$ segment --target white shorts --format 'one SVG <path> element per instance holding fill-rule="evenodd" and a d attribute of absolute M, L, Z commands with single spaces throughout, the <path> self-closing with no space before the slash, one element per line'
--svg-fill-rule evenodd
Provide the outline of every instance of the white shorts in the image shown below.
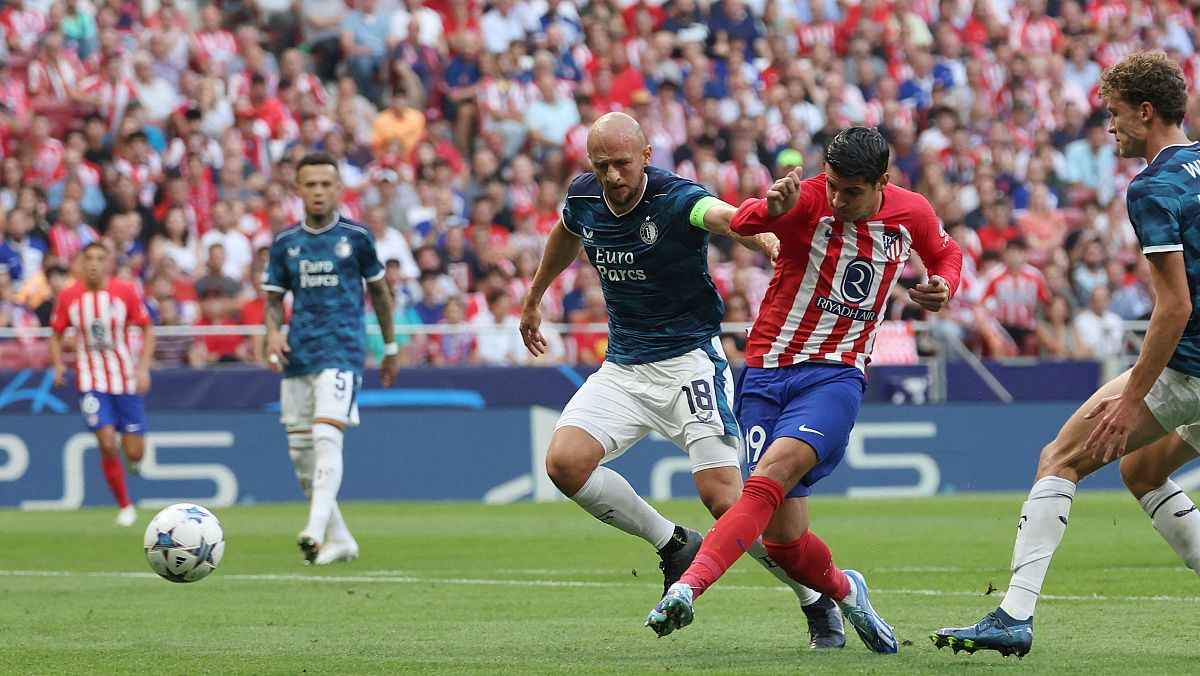
<path fill-rule="evenodd" d="M 1187 443 L 1200 452 L 1200 378 L 1186 374 L 1166 367 L 1145 397 L 1145 404 L 1164 429 L 1173 430 Z"/>
<path fill-rule="evenodd" d="M 696 441 L 710 437 L 721 437 L 720 451 L 692 454 L 693 472 L 724 466 L 738 466 L 741 435 L 732 410 L 734 385 L 719 339 L 714 338 L 711 343 L 680 356 L 649 364 L 621 365 L 606 361 L 581 387 L 566 406 L 555 428 L 573 426 L 585 430 L 603 446 L 605 454 L 602 464 L 615 459 L 648 433 L 657 432 L 685 451 Z"/>
<path fill-rule="evenodd" d="M 351 371 L 331 368 L 300 376 L 283 378 L 281 382 L 281 423 L 289 428 L 302 429 L 311 427 L 315 418 L 335 419 L 347 426 L 357 426 L 359 422 L 357 395 L 362 379 Z"/>

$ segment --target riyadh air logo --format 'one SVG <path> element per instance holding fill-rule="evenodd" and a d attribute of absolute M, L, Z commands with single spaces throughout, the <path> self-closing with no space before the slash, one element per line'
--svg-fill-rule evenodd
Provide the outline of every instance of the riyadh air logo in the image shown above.
<path fill-rule="evenodd" d="M 344 236 L 334 247 L 334 253 L 338 258 L 345 259 L 351 255 L 352 251 L 352 247 L 348 241 Z"/>
<path fill-rule="evenodd" d="M 847 267 L 843 276 L 841 287 L 842 295 L 846 302 L 852 304 L 857 304 L 867 299 L 871 291 L 874 273 L 874 267 L 868 260 L 858 259 L 851 262 Z"/>
<path fill-rule="evenodd" d="M 882 238 L 883 246 L 885 255 L 890 262 L 899 262 L 902 258 L 904 246 L 903 238 L 899 232 L 884 232 Z"/>
<path fill-rule="evenodd" d="M 287 255 L 290 257 L 295 257 L 299 255 L 302 249 L 299 246 L 287 247 Z"/>
<path fill-rule="evenodd" d="M 641 225 L 639 234 L 642 240 L 647 244 L 654 244 L 658 237 L 659 233 L 657 225 L 647 217 L 645 222 Z"/>

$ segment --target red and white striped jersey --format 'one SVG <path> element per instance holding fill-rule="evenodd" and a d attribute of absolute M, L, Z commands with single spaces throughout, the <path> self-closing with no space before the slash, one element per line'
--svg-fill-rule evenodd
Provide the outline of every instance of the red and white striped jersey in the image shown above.
<path fill-rule="evenodd" d="M 100 392 L 114 394 L 136 394 L 135 370 L 137 365 L 129 346 L 128 328 L 132 323 L 148 331 L 152 321 L 136 289 L 130 283 L 109 277 L 103 289 L 92 291 L 83 283 L 73 284 L 62 292 L 56 304 L 51 326 L 55 332 L 62 333 L 69 327 L 75 327 L 78 350 L 77 371 L 77 384 L 80 392 Z"/>
<path fill-rule="evenodd" d="M 28 81 L 27 87 L 30 95 L 50 97 L 62 101 L 68 101 L 73 94 L 77 93 L 80 81 L 86 76 L 86 69 L 73 52 L 64 49 L 57 61 L 50 62 L 41 57 L 28 63 L 27 73 Z"/>
<path fill-rule="evenodd" d="M 771 231 L 780 239 L 780 254 L 774 274 L 746 347 L 746 364 L 751 367 L 775 368 L 812 360 L 835 361 L 865 370 L 885 305 L 903 267 L 913 251 L 919 254 L 931 277 L 937 275 L 946 280 L 952 295 L 958 287 L 962 262 L 959 248 L 941 227 L 928 201 L 922 196 L 890 183 L 884 190 L 880 210 L 868 220 L 852 223 L 835 220 L 829 207 L 824 174 L 802 181 L 799 199 L 791 211 L 775 219 L 768 216 L 766 199 L 746 200 L 738 210 L 730 223 L 733 230 L 742 236 Z"/>
<path fill-rule="evenodd" d="M 107 127 L 110 132 L 115 132 L 119 123 L 123 118 L 129 103 L 137 100 L 136 88 L 132 79 L 123 76 L 115 83 L 109 81 L 101 75 L 92 75 L 80 81 L 79 88 L 83 94 L 96 97 L 97 112 L 105 117 Z"/>
<path fill-rule="evenodd" d="M 45 15 L 36 9 L 30 8 L 19 10 L 9 8 L 0 13 L 0 25 L 4 26 L 6 33 L 20 45 L 22 51 L 28 53 L 33 51 L 36 47 L 40 38 L 47 28 L 47 23 Z"/>
<path fill-rule="evenodd" d="M 54 138 L 48 138 L 33 148 L 34 156 L 33 171 L 34 177 L 44 185 L 48 186 L 52 182 L 54 177 L 62 166 L 65 155 L 65 148 L 59 140 Z"/>
<path fill-rule="evenodd" d="M 1021 270 L 1014 272 L 1006 268 L 990 281 L 984 292 L 981 300 L 990 309 L 997 320 L 1004 326 L 1032 330 L 1036 327 L 1037 306 L 1049 304 L 1050 298 L 1050 291 L 1043 275 L 1038 269 L 1030 265 L 1025 265 Z"/>
<path fill-rule="evenodd" d="M 214 73 L 220 76 L 225 76 L 228 62 L 239 53 L 239 46 L 233 33 L 225 30 L 218 30 L 209 32 L 196 32 L 193 37 L 193 48 L 199 60 L 210 65 Z"/>

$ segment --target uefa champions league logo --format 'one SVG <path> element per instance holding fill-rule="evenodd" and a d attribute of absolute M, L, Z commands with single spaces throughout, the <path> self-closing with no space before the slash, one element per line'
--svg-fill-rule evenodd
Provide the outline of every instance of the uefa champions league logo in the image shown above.
<path fill-rule="evenodd" d="M 647 217 L 647 220 L 640 226 L 640 238 L 647 244 L 654 244 L 658 237 L 658 229 L 656 224 Z"/>

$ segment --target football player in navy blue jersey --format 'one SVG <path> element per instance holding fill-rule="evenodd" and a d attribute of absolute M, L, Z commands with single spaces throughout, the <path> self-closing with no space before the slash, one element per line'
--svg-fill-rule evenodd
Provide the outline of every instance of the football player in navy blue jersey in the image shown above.
<path fill-rule="evenodd" d="M 1163 537 L 1193 570 L 1200 566 L 1200 517 L 1193 502 L 1168 477 L 1200 448 L 1200 173 L 1200 144 L 1191 141 L 1181 127 L 1188 101 L 1187 83 L 1180 66 L 1161 52 L 1133 52 L 1101 74 L 1099 91 L 1111 116 L 1109 131 L 1114 135 L 1120 157 L 1145 159 L 1149 165 L 1131 182 L 1126 196 L 1130 221 L 1149 264 L 1156 299 L 1143 344 L 1133 368 L 1101 387 L 1065 424 L 1057 436 L 1041 453 L 1035 483 L 1021 511 L 1012 561 L 1012 578 L 1001 605 L 973 626 L 938 630 L 930 636 L 937 646 L 968 650 L 987 649 L 1020 656 L 1031 650 L 1033 613 L 1052 556 L 1062 539 L 1079 480 L 1120 457 L 1122 475 Z"/>
<path fill-rule="evenodd" d="M 698 532 L 671 523 L 640 497 L 622 476 L 605 466 L 648 433 L 658 432 L 690 455 L 694 480 L 703 503 L 717 517 L 739 497 L 741 432 L 732 411 L 734 385 L 719 337 L 724 304 L 707 270 L 708 234 L 715 233 L 735 238 L 745 246 L 777 255 L 778 239 L 772 235 L 741 239 L 728 228 L 735 209 L 696 183 L 649 165 L 652 151 L 638 122 L 624 113 L 610 113 L 599 118 L 589 130 L 587 146 L 593 172 L 576 177 L 569 186 L 561 220 L 555 225 L 524 305 L 520 330 L 526 346 L 536 357 L 547 350 L 541 330 L 541 300 L 552 281 L 583 251 L 599 275 L 609 317 L 609 341 L 604 365 L 586 381 L 562 412 L 547 453 L 547 472 L 556 486 L 595 518 L 647 541 L 659 552 L 666 590 L 689 565 L 702 540 Z M 808 617 L 813 648 L 842 647 L 845 637 L 840 613 L 832 601 L 790 580 L 768 557 L 760 541 L 747 544 L 751 554 L 796 592 Z"/>
<path fill-rule="evenodd" d="M 339 215 L 336 209 L 341 190 L 336 163 L 329 155 L 316 152 L 300 160 L 297 171 L 297 190 L 305 205 L 305 220 L 277 234 L 270 248 L 267 278 L 263 286 L 268 293 L 265 315 L 268 360 L 274 370 L 281 370 L 281 421 L 287 430 L 289 452 L 302 488 L 311 501 L 308 523 L 298 536 L 298 543 L 307 563 L 322 564 L 357 559 L 358 546 L 347 527 L 336 502 L 343 471 L 342 447 L 345 426 L 358 425 L 357 394 L 360 387 L 365 343 L 362 284 L 365 278 L 385 346 L 381 370 L 382 385 L 390 387 L 399 368 L 392 316 L 392 301 L 371 233 L 363 226 Z M 284 320 L 283 296 L 292 292 L 293 312 L 286 339 L 280 331 Z"/>

